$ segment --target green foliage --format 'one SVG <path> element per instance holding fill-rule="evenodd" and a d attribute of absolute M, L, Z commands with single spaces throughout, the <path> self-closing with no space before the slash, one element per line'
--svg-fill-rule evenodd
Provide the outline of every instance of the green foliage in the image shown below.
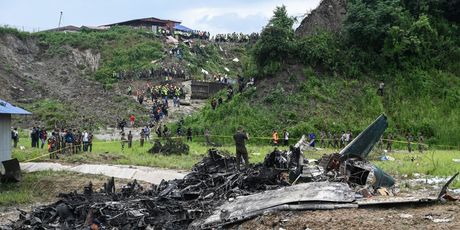
<path fill-rule="evenodd" d="M 18 29 L 6 26 L 0 26 L 0 36 L 1 36 L 5 35 L 10 34 L 14 35 L 22 40 L 24 40 L 30 37 L 30 33 L 28 32 L 19 31 Z"/>
<path fill-rule="evenodd" d="M 33 112 L 33 116 L 35 120 L 44 121 L 46 122 L 46 127 L 53 127 L 58 124 L 64 120 L 72 120 L 79 116 L 78 115 L 74 108 L 65 105 L 58 101 L 49 99 L 45 99 L 43 100 L 37 101 L 31 104 L 24 104 L 24 107 L 28 110 Z"/>
<path fill-rule="evenodd" d="M 279 71 L 281 67 L 290 56 L 295 47 L 294 44 L 294 34 L 293 25 L 295 20 L 287 15 L 286 7 L 284 5 L 275 9 L 274 15 L 270 20 L 267 26 L 263 30 L 260 38 L 256 44 L 253 51 L 254 52 L 255 62 L 261 71 L 261 74 L 266 75 L 272 75 Z"/>
<path fill-rule="evenodd" d="M 118 80 L 113 73 L 117 72 L 144 69 L 156 68 L 152 61 L 163 58 L 163 45 L 155 39 L 156 35 L 150 31 L 132 29 L 128 27 L 115 27 L 105 31 L 83 30 L 77 33 L 49 32 L 39 32 L 32 35 L 39 40 L 39 44 L 47 49 L 47 55 L 52 56 L 58 56 L 67 55 L 70 50 L 65 46 L 83 50 L 89 49 L 96 53 L 100 52 L 102 61 L 100 68 L 94 74 L 95 79 L 109 87 Z"/>

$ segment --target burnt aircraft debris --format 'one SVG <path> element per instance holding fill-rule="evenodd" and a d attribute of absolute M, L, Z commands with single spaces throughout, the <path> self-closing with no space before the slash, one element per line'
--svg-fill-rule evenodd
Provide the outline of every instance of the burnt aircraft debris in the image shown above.
<path fill-rule="evenodd" d="M 29 213 L 24 212 L 20 214 L 20 219 L 11 225 L 11 229 L 79 229 L 85 227 L 89 214 L 109 229 L 115 228 L 120 229 L 186 229 L 193 220 L 209 215 L 216 206 L 226 200 L 279 188 L 289 184 L 279 177 L 280 170 L 265 167 L 261 164 L 249 167 L 240 172 L 236 168 L 236 158 L 232 156 L 225 156 L 212 148 L 206 157 L 194 166 L 191 172 L 183 178 L 170 181 L 164 181 L 145 190 L 136 183 L 129 184 L 117 192 L 113 192 L 113 179 L 109 180 L 101 191 L 95 192 L 92 185 L 86 186 L 83 194 L 75 193 L 61 194 L 59 202 L 38 208 Z"/>
<path fill-rule="evenodd" d="M 361 134 L 340 152 L 323 156 L 319 161 L 306 159 L 303 154 L 309 143 L 303 138 L 288 151 L 275 150 L 267 155 L 263 163 L 248 166 L 241 171 L 237 170 L 235 157 L 226 155 L 214 149 L 210 149 L 207 156 L 194 165 L 191 172 L 182 179 L 163 181 L 157 185 L 144 189 L 135 181 L 124 186 L 116 191 L 113 177 L 108 181 L 100 191 L 96 192 L 91 183 L 85 186 L 83 194 L 74 192 L 60 195 L 57 203 L 37 208 L 30 213 L 22 212 L 19 219 L 4 229 L 81 229 L 95 221 L 107 229 L 203 229 L 216 228 L 235 223 L 268 212 L 284 210 L 316 210 L 366 207 L 378 205 L 393 205 L 409 203 L 434 202 L 441 200 L 450 200 L 447 194 L 447 188 L 457 174 L 445 185 L 438 198 L 420 198 L 370 199 L 365 198 L 381 194 L 391 195 L 390 189 L 394 186 L 394 179 L 365 159 L 387 127 L 386 117 L 382 115 Z"/>
<path fill-rule="evenodd" d="M 148 152 L 154 154 L 162 154 L 166 155 L 177 154 L 188 154 L 189 152 L 189 146 L 181 140 L 179 139 L 167 138 L 164 144 L 161 143 L 160 140 L 156 140 L 153 146 Z"/>

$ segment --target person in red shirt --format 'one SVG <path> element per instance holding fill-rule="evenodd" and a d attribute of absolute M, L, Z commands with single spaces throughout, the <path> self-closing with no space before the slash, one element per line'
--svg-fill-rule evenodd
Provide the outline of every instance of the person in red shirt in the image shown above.
<path fill-rule="evenodd" d="M 134 127 L 135 117 L 133 114 L 130 116 L 130 123 L 131 127 Z"/>

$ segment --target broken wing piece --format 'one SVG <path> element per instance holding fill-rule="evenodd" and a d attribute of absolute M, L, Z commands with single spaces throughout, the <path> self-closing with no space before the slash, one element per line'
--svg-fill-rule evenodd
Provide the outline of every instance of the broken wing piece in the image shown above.
<path fill-rule="evenodd" d="M 343 149 L 338 153 L 341 155 L 342 161 L 352 157 L 358 158 L 362 160 L 366 159 L 366 158 L 376 143 L 377 143 L 388 126 L 387 118 L 383 113 L 369 126 L 362 132 L 351 142 Z"/>
<path fill-rule="evenodd" d="M 248 219 L 266 212 L 286 210 L 311 210 L 343 208 L 354 208 L 358 207 L 353 202 L 355 199 L 355 194 L 346 183 L 324 182 L 312 182 L 282 188 L 275 190 L 271 190 L 247 196 L 242 196 L 238 197 L 233 201 L 228 201 L 217 207 L 209 217 L 205 219 L 193 222 L 191 228 L 194 229 L 207 229 L 214 228 Z"/>

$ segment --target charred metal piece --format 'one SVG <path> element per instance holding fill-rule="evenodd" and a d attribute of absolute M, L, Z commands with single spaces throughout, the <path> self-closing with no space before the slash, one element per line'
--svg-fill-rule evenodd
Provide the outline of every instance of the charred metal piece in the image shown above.
<path fill-rule="evenodd" d="M 15 158 L 10 160 L 2 161 L 3 168 L 4 170 L 4 174 L 1 174 L 0 172 L 0 178 L 2 183 L 7 182 L 17 182 L 21 181 L 22 177 L 19 161 Z"/>

